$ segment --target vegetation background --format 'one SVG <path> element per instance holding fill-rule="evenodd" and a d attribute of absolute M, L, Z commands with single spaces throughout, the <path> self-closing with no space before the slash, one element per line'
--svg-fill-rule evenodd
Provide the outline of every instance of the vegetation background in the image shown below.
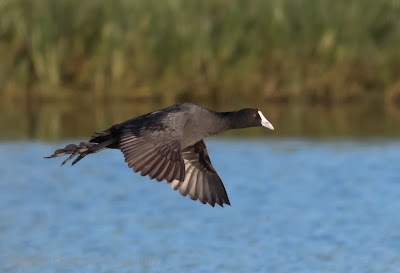
<path fill-rule="evenodd" d="M 31 121 L 58 114 L 63 109 L 72 116 L 84 107 L 92 109 L 94 104 L 118 102 L 117 115 L 112 121 L 120 121 L 144 110 L 153 110 L 157 107 L 184 101 L 200 102 L 216 109 L 265 104 L 272 108 L 276 105 L 293 113 L 287 115 L 295 117 L 291 124 L 299 121 L 297 115 L 304 112 L 291 109 L 288 105 L 349 105 L 365 110 L 352 110 L 357 122 L 366 117 L 382 116 L 386 128 L 396 126 L 399 120 L 400 86 L 400 1 L 396 0 L 218 0 L 187 1 L 179 0 L 0 0 L 0 99 L 3 105 L 1 120 L 9 125 L 14 117 L 22 123 L 37 128 Z M 334 109 L 334 120 L 352 127 L 347 121 L 349 112 L 341 106 Z M 331 110 L 318 110 L 311 116 L 322 115 L 321 125 L 333 118 Z M 120 113 L 123 104 L 129 102 L 142 105 L 134 111 L 124 110 L 125 115 Z M 59 114 L 60 127 L 65 127 L 63 121 L 64 114 Z M 277 119 L 283 113 L 274 111 L 272 115 Z M 53 106 L 51 110 L 44 110 L 48 101 Z M 111 121 L 104 121 L 97 125 L 104 125 Z M 157 105 L 147 107 L 142 104 Z"/>

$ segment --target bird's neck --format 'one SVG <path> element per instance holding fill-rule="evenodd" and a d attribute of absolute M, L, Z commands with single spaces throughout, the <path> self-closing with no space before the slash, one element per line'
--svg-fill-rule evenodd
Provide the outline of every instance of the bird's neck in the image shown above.
<path fill-rule="evenodd" d="M 236 129 L 245 128 L 244 123 L 241 122 L 241 116 L 239 113 L 239 111 L 234 111 L 230 112 L 219 112 L 215 113 L 220 117 L 222 125 L 223 124 L 224 124 L 223 129 L 224 130 L 220 132 L 226 131 L 232 129 Z"/>

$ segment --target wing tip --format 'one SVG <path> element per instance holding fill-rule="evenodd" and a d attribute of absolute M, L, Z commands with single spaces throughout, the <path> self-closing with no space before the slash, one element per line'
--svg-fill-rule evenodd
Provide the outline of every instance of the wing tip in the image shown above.
<path fill-rule="evenodd" d="M 202 202 L 200 203 L 206 204 L 207 204 L 207 203 L 213 207 L 215 207 L 215 206 L 217 203 L 220 207 L 225 208 L 224 205 L 224 204 L 227 205 L 231 206 L 230 202 L 225 200 L 221 202 L 210 202 L 208 201 L 204 202 L 200 200 Z"/>

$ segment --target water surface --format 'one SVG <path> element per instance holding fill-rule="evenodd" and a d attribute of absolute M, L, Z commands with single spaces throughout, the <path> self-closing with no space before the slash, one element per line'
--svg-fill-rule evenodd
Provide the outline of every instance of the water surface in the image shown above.
<path fill-rule="evenodd" d="M 400 267 L 400 176 L 399 167 L 400 141 L 386 139 L 321 141 L 312 139 L 213 138 L 207 141 L 211 159 L 225 184 L 232 206 L 213 208 L 183 197 L 164 182 L 158 183 L 134 173 L 127 167 L 120 151 L 106 151 L 89 156 L 73 167 L 59 167 L 62 159 L 48 160 L 40 158 L 71 141 L 54 144 L 38 142 L 3 142 L 0 147 L 0 272 L 265 272 L 397 272 Z M 90 264 L 81 264 L 83 260 L 90 260 Z"/>
<path fill-rule="evenodd" d="M 303 104 L 277 104 L 265 102 L 249 103 L 233 104 L 213 105 L 209 103 L 203 103 L 207 108 L 217 111 L 230 111 L 242 109 L 248 107 L 261 109 L 268 120 L 274 125 L 275 129 L 273 133 L 262 128 L 249 128 L 245 130 L 230 130 L 224 135 L 252 136 L 320 137 L 400 137 L 400 107 L 390 107 L 379 104 L 372 105 L 356 104 L 323 105 Z M 107 103 L 81 103 L 55 102 L 17 105 L 0 103 L 0 139 L 17 139 L 21 140 L 32 139 L 39 139 L 49 141 L 57 141 L 61 139 L 81 137 L 85 139 L 91 136 L 93 132 L 105 130 L 114 124 L 119 123 L 138 116 L 170 106 L 169 104 L 140 103 L 133 101 L 112 101 Z"/>

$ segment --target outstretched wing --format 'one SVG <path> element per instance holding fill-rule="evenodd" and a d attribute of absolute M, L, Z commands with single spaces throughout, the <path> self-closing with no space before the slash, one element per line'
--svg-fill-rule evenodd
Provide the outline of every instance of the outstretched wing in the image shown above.
<path fill-rule="evenodd" d="M 164 180 L 171 182 L 176 179 L 183 181 L 185 176 L 185 166 L 181 154 L 181 147 L 182 131 L 180 127 L 185 125 L 185 115 L 174 115 L 170 113 L 154 112 L 153 113 L 125 122 L 121 130 L 122 133 L 120 138 L 119 147 L 123 153 L 128 166 L 135 172 L 141 172 L 142 177 L 147 175 L 152 179 L 156 178 L 158 182 Z M 150 119 L 152 123 L 146 123 Z"/>
<path fill-rule="evenodd" d="M 171 187 L 175 190 L 179 189 L 180 193 L 184 196 L 189 195 L 193 201 L 199 199 L 203 204 L 208 203 L 214 207 L 216 203 L 222 206 L 225 204 L 231 205 L 230 204 L 225 188 L 220 178 L 211 163 L 204 140 L 202 140 L 182 150 L 182 155 L 185 165 L 185 171 L 186 175 L 184 180 L 175 180 L 171 183 Z"/>

